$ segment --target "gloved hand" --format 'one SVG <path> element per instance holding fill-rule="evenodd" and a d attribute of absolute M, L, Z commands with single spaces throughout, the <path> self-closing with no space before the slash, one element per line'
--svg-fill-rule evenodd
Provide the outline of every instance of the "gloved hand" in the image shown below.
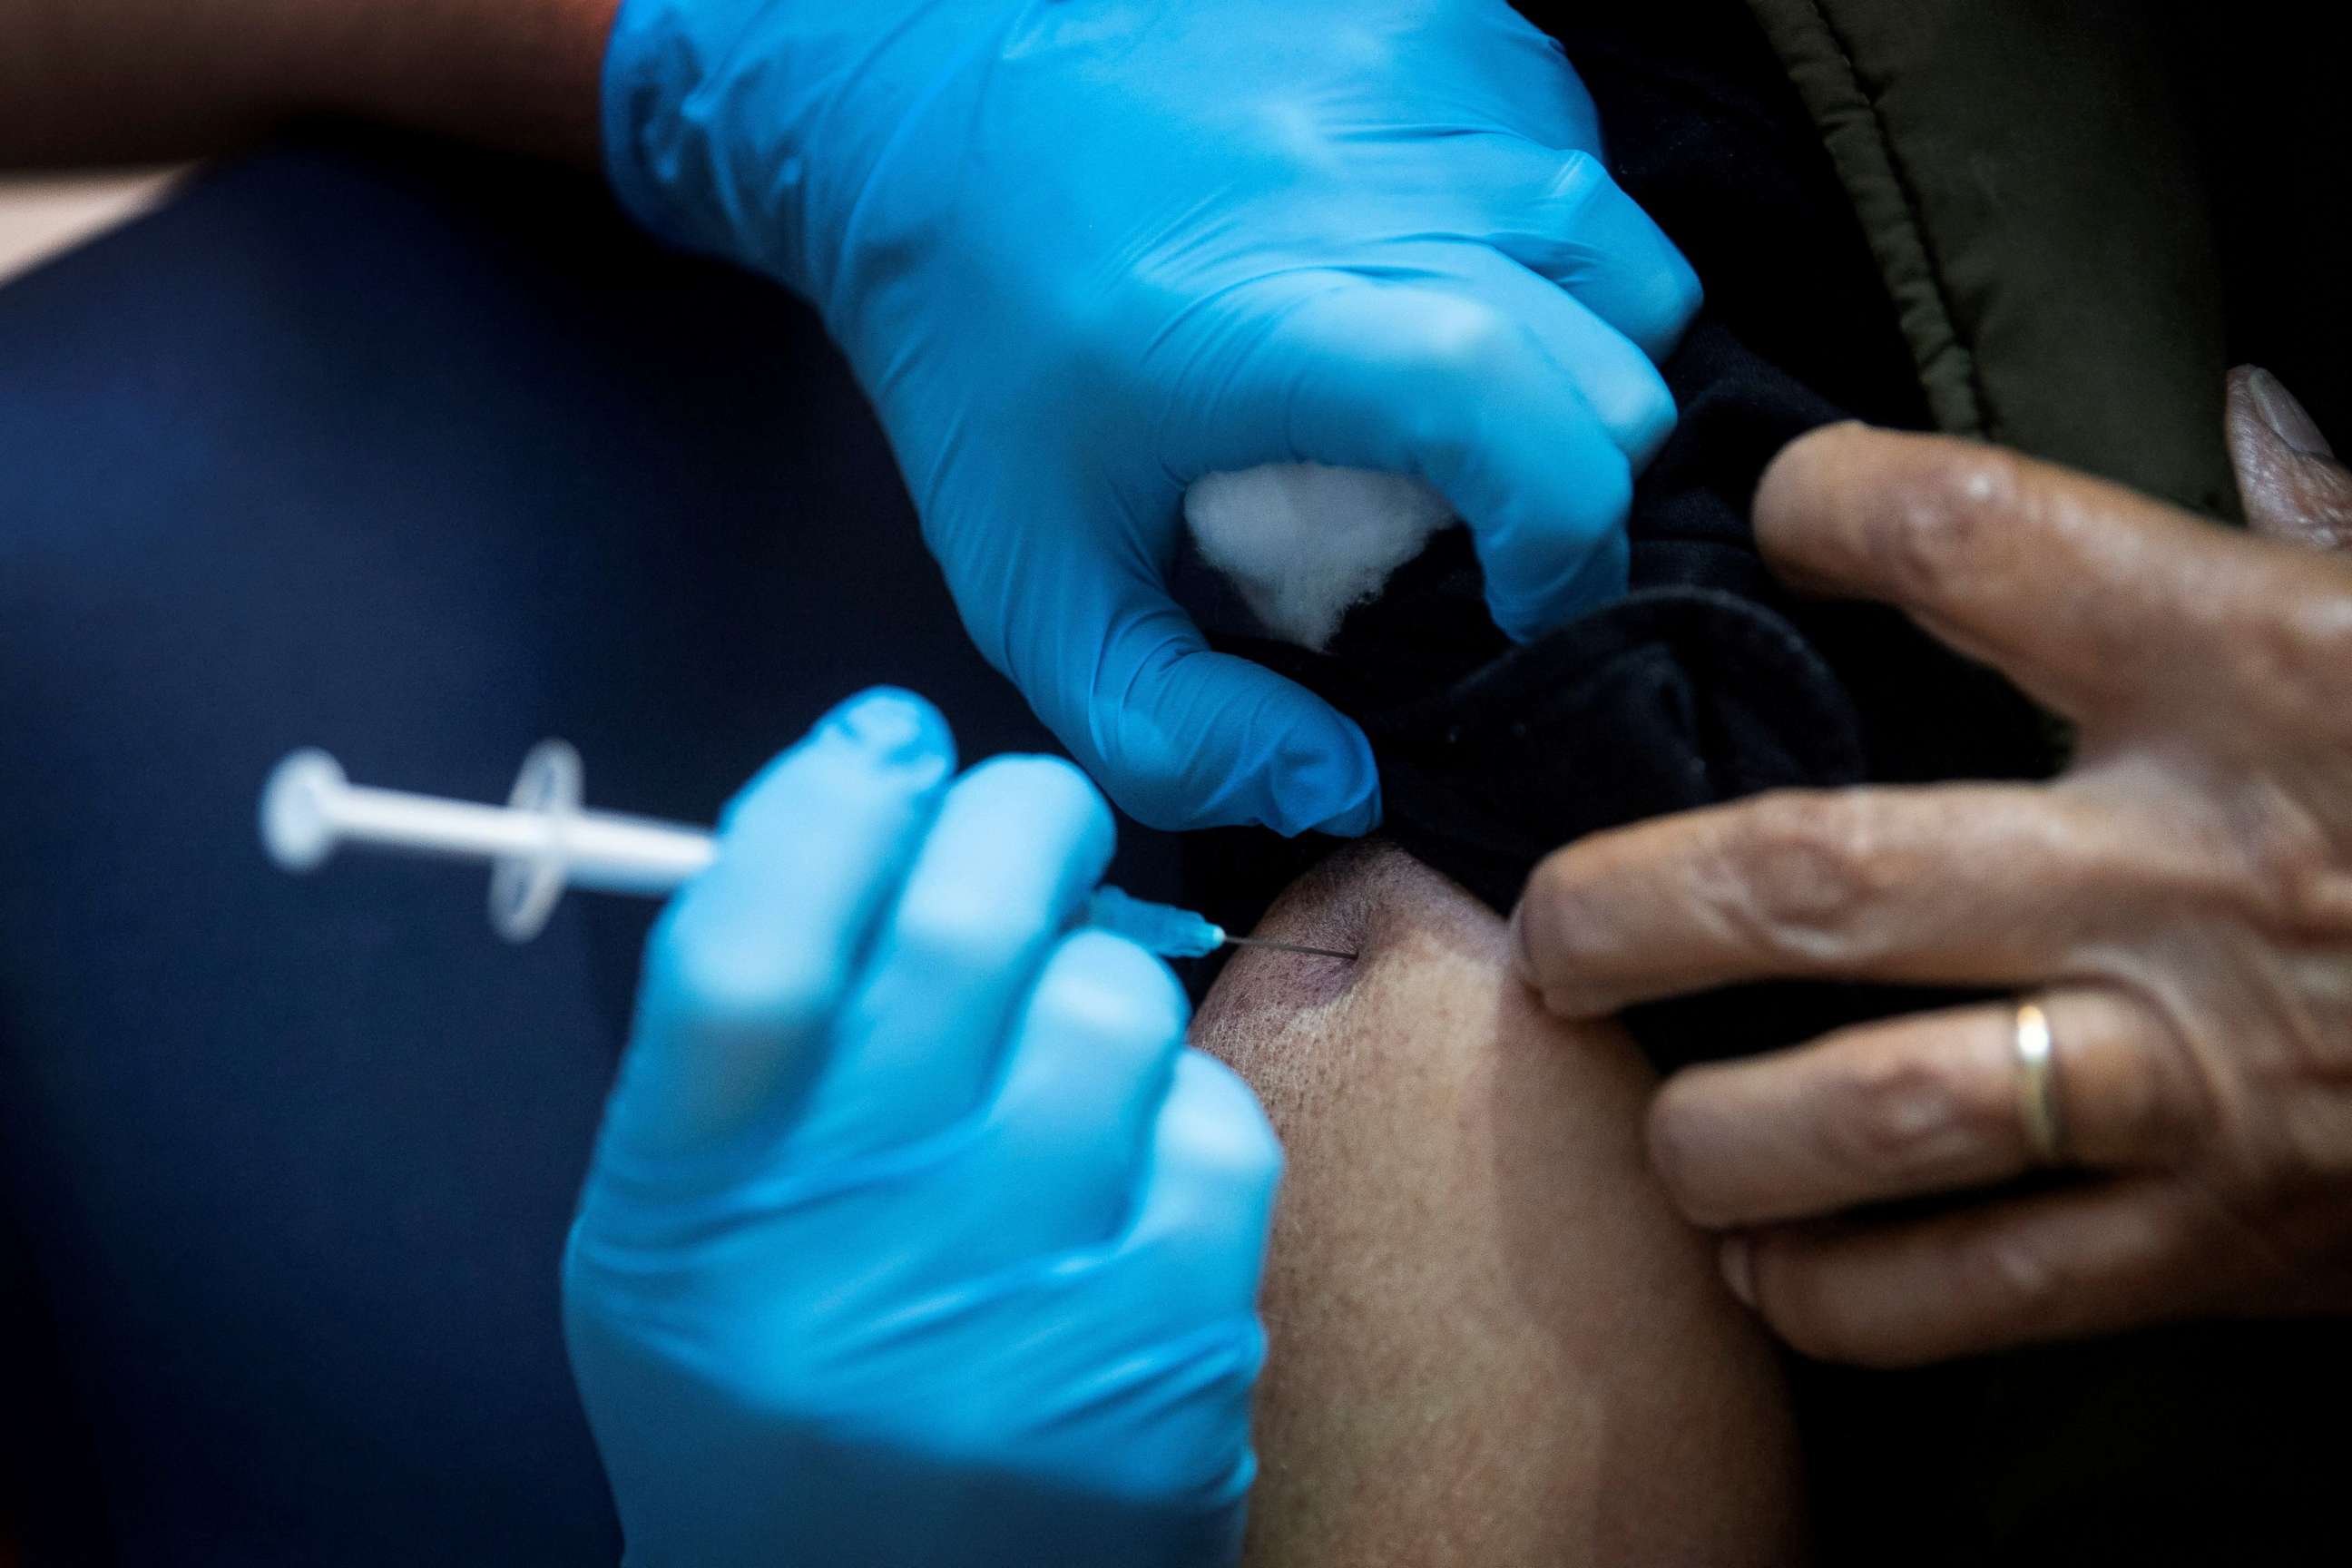
<path fill-rule="evenodd" d="M 608 1110 L 564 1262 L 564 1301 L 571 1357 L 635 1564 L 1200 1564 L 1232 1561 L 1252 1474 L 1247 1404 L 1263 1348 L 1254 1309 L 1280 1152 L 1249 1090 L 1217 1062 L 1183 1047 L 1186 1000 L 1163 963 L 1122 939 L 1063 924 L 1104 872 L 1113 843 L 1107 805 L 1069 763 L 1040 758 L 991 762 L 953 783 L 952 743 L 934 710 L 905 693 L 876 691 L 845 704 L 751 786 L 724 817 L 718 861 L 670 905 L 649 943 L 634 1039 Z"/>
<path fill-rule="evenodd" d="M 1141 821 L 1166 827 L 1238 823 L 1360 833 L 1378 820 L 1377 776 L 1362 733 L 1318 700 L 1259 667 L 1212 653 L 1164 590 L 1186 485 L 1205 475 L 1298 459 L 1419 476 L 1450 500 L 1473 530 L 1497 624 L 1522 639 L 1622 589 L 1630 478 L 1668 434 L 1675 410 L 1651 360 L 1671 347 L 1698 299 L 1688 265 L 1602 170 L 1595 110 L 1555 44 L 1496 0 L 625 0 L 605 68 L 606 161 L 625 204 L 661 235 L 767 270 L 814 301 L 877 405 L 969 630 L 1078 759 Z"/>

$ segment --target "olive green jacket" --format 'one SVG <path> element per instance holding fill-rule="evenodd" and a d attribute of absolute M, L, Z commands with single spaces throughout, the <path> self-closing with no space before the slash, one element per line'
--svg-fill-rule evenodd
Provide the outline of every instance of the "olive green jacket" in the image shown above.
<path fill-rule="evenodd" d="M 2145 0 L 1749 0 L 1817 123 L 1874 249 L 1938 426 L 2090 470 L 2212 514 L 2234 515 L 2235 500 L 2221 432 L 2226 344 L 2215 226 L 2192 123 Z"/>

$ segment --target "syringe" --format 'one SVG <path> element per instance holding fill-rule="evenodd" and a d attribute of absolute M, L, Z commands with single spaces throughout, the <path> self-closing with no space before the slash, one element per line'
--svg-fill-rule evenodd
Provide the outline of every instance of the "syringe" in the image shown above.
<path fill-rule="evenodd" d="M 568 887 L 652 897 L 666 895 L 709 866 L 719 851 L 713 834 L 695 826 L 583 808 L 583 763 L 572 746 L 551 739 L 529 752 L 505 806 L 352 784 L 335 758 L 315 748 L 290 753 L 272 771 L 260 800 L 259 825 L 264 847 L 279 868 L 297 874 L 314 870 L 344 845 L 492 864 L 489 914 L 494 930 L 511 942 L 527 942 L 542 931 Z M 1166 958 L 1202 956 L 1226 945 L 1247 945 L 1352 962 L 1354 953 L 1231 934 L 1195 912 L 1137 899 L 1108 885 L 1092 893 L 1073 921 L 1122 934 Z"/>

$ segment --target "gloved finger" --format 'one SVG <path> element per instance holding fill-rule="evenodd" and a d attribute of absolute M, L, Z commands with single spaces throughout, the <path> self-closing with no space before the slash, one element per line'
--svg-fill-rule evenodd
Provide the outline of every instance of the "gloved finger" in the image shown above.
<path fill-rule="evenodd" d="M 719 1148 L 787 1112 L 820 1059 L 822 1038 L 851 986 L 858 955 L 913 853 L 954 768 L 953 743 L 944 721 L 928 703 L 908 692 L 878 689 L 845 701 L 760 775 L 724 814 L 715 863 L 675 899 L 648 939 L 635 1032 L 608 1119 L 608 1144 L 646 1158 Z"/>
<path fill-rule="evenodd" d="M 1997 1004 L 1939 1010 L 1843 1030 L 1807 1047 L 1755 1058 L 1692 1068 L 1667 1080 L 1647 1116 L 1650 1159 L 1680 1211 L 1696 1225 L 1721 1229 L 1825 1215 L 1874 1202 L 1991 1184 L 2021 1176 L 2036 1163 L 2021 1098 L 2015 1005 Z M 2047 1017 L 2055 1052 L 2052 1074 L 2068 1163 L 2088 1167 L 2159 1166 L 2176 1156 L 2196 1126 L 2200 1101 L 2194 1083 L 2173 1068 L 2159 1029 L 2139 1005 L 2118 993 L 2069 987 L 2036 998 Z"/>
<path fill-rule="evenodd" d="M 1023 1201 L 991 1218 L 986 1244 L 996 1257 L 1013 1258 L 1086 1247 L 1109 1239 L 1128 1219 L 1140 1181 L 1152 1124 L 1170 1089 L 1190 1013 L 1184 992 L 1164 963 L 1133 942 L 1100 931 L 1081 930 L 1062 939 L 1031 994 L 1014 1034 L 1002 1083 L 988 1109 L 981 1156 L 1019 1184 Z"/>
<path fill-rule="evenodd" d="M 1878 1367 L 1918 1365 L 2021 1344 L 2116 1331 L 2194 1311 L 2242 1279 L 2245 1243 L 2230 1234 L 2223 1206 L 2165 1178 L 2146 1176 L 2009 1200 L 1915 1221 L 1791 1227 L 1734 1237 L 1724 1243 L 1722 1267 L 1727 1281 L 1791 1347 L 1819 1359 Z"/>
<path fill-rule="evenodd" d="M 1076 769 L 1058 758 L 1005 757 L 976 766 L 950 789 L 877 939 L 866 976 L 844 1007 L 834 1048 L 790 1138 L 796 1160 L 837 1159 L 892 1147 L 937 1131 L 979 1107 L 1021 1002 L 1085 894 L 1100 881 L 1113 849 L 1114 826 L 1104 799 Z"/>
<path fill-rule="evenodd" d="M 1255 1311 L 1282 1166 L 1280 1142 L 1248 1085 L 1221 1062 L 1188 1047 L 1176 1063 L 1172 1086 L 1154 1122 L 1143 1197 L 1119 1250 L 1123 1266 L 1143 1268 L 1161 1282 L 1150 1307 L 1158 1323 L 1173 1333 Z"/>
<path fill-rule="evenodd" d="M 1273 321 L 1226 359 L 1200 368 L 1219 381 L 1192 401 L 1191 423 L 1171 430 L 1171 464 L 1180 480 L 1290 460 L 1412 474 L 1444 495 L 1470 528 L 1484 570 L 1488 607 L 1504 632 L 1527 641 L 1581 608 L 1623 592 L 1629 557 L 1623 529 L 1632 497 L 1632 467 L 1587 398 L 1577 371 L 1558 357 L 1566 296 L 1519 273 L 1549 300 L 1533 313 L 1515 293 L 1509 308 L 1456 287 L 1387 282 L 1343 272 L 1286 279 L 1262 304 Z M 1628 343 L 1622 360 L 1655 374 Z"/>
<path fill-rule="evenodd" d="M 1677 409 L 1664 380 L 1643 349 L 1560 286 L 1501 254 L 1477 247 L 1451 247 L 1446 264 L 1461 287 L 1499 308 L 1527 326 L 1553 363 L 1570 371 L 1580 396 L 1636 472 L 1645 468 L 1674 430 Z"/>
<path fill-rule="evenodd" d="M 1199 631 L 1158 584 L 1112 568 L 1096 594 L 1073 599 L 1057 574 L 1030 573 L 1010 582 L 1005 613 L 1030 628 L 1009 670 L 1055 731 L 1129 813 L 1147 826 L 1170 830 L 1255 823 L 1287 836 L 1312 830 L 1351 836 L 1368 832 L 1379 821 L 1379 782 L 1371 751 L 1360 728 L 1310 691 L 1251 661 L 1211 651 Z"/>
<path fill-rule="evenodd" d="M 1465 164 L 1472 172 L 1469 189 L 1503 195 L 1482 201 L 1484 211 L 1467 234 L 1567 292 L 1654 360 L 1661 362 L 1672 352 L 1702 303 L 1703 289 L 1689 262 L 1645 211 L 1622 190 L 1598 158 L 1583 150 L 1561 151 L 1500 135 L 1465 140 Z"/>

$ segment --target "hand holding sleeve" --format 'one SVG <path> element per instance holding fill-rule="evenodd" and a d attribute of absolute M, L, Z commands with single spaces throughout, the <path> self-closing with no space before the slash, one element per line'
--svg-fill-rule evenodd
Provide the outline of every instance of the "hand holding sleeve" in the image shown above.
<path fill-rule="evenodd" d="M 1497 624 L 1523 639 L 1622 589 L 1631 479 L 1669 433 L 1675 409 L 1652 361 L 1671 348 L 1698 300 L 1688 265 L 1605 173 L 1593 105 L 1556 45 L 1499 0 L 885 0 L 839 6 L 772 0 L 626 0 L 606 68 L 607 162 L 625 202 L 661 234 L 767 270 L 815 301 L 877 405 L 969 629 L 1074 753 L 1141 821 L 1168 827 L 1257 821 L 1284 831 L 1364 832 L 1378 820 L 1378 781 L 1361 732 L 1318 700 L 1261 668 L 1213 654 L 1164 592 L 1186 486 L 1206 475 L 1297 460 L 1412 475 L 1442 492 L 1474 532 Z"/>

